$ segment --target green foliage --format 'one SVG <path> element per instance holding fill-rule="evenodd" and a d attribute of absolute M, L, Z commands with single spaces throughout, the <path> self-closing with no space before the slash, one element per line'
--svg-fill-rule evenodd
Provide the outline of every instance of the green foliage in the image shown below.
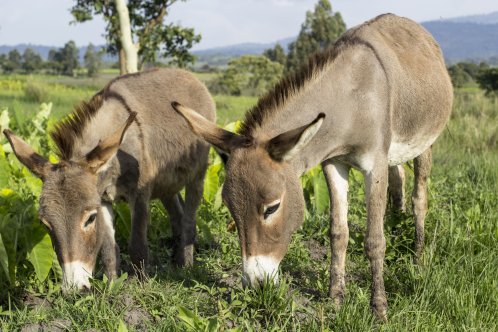
<path fill-rule="evenodd" d="M 128 8 L 132 30 L 139 48 L 140 63 L 155 63 L 159 54 L 180 67 L 184 67 L 189 63 L 193 63 L 195 59 L 188 51 L 192 46 L 200 41 L 201 36 L 195 33 L 192 28 L 184 28 L 173 23 L 165 24 L 165 19 L 172 5 L 178 1 L 187 1 L 184 0 L 150 1 L 142 0 L 129 0 Z M 106 23 L 107 52 L 116 55 L 121 48 L 120 42 L 119 23 L 114 1 L 98 0 L 75 0 L 75 4 L 70 10 L 76 22 L 87 22 L 97 15 L 102 15 Z"/>
<path fill-rule="evenodd" d="M 84 56 L 84 61 L 85 67 L 87 70 L 87 76 L 90 77 L 95 77 L 97 76 L 102 65 L 102 53 L 96 51 L 94 46 L 91 42 L 88 46 Z"/>
<path fill-rule="evenodd" d="M 22 57 L 18 50 L 16 48 L 8 53 L 7 58 L 3 60 L 2 67 L 4 72 L 7 73 L 12 73 L 18 71 L 22 66 Z"/>
<path fill-rule="evenodd" d="M 30 81 L 24 86 L 24 96 L 27 101 L 38 103 L 38 104 L 48 100 L 48 95 L 46 89 L 40 84 L 36 82 Z"/>
<path fill-rule="evenodd" d="M 219 78 L 210 84 L 210 90 L 214 92 L 219 92 L 237 96 L 244 95 L 251 95 L 256 96 L 261 95 L 279 81 L 283 71 L 283 66 L 277 62 L 273 62 L 264 56 L 247 55 L 230 61 L 226 70 L 221 74 Z"/>
<path fill-rule="evenodd" d="M 475 83 L 478 77 L 480 72 L 488 68 L 489 68 L 488 64 L 482 61 L 479 65 L 475 63 L 471 62 L 460 62 L 447 68 L 454 87 L 459 88 L 463 87 L 470 84 Z"/>
<path fill-rule="evenodd" d="M 280 63 L 281 65 L 285 65 L 286 63 L 286 55 L 284 50 L 281 45 L 277 43 L 274 48 L 271 48 L 264 51 L 263 55 L 267 57 L 270 60 L 274 62 Z"/>
<path fill-rule="evenodd" d="M 27 48 L 24 52 L 22 56 L 23 60 L 22 67 L 25 73 L 29 73 L 27 74 L 33 73 L 41 69 L 42 63 L 43 61 L 41 56 L 31 48 Z"/>
<path fill-rule="evenodd" d="M 496 94 L 498 91 L 498 68 L 494 67 L 496 68 L 483 69 L 479 74 L 477 78 L 477 80 L 480 86 L 486 93 L 488 95 Z"/>
<path fill-rule="evenodd" d="M 38 220 L 36 211 L 37 203 L 37 198 L 41 190 L 41 181 L 34 176 L 17 161 L 5 139 L 3 137 L 0 148 L 0 193 L 0 234 L 1 238 L 0 251 L 6 254 L 2 256 L 1 263 L 5 274 L 0 274 L 0 284 L 4 287 L 8 284 L 12 286 L 28 281 L 32 270 L 40 283 L 45 281 L 53 267 L 55 254 L 52 248 L 51 240 L 45 228 Z M 24 133 L 29 143 L 39 149 L 47 151 L 48 145 L 48 138 L 45 131 L 50 113 L 51 108 L 50 104 L 43 104 L 39 111 L 23 129 L 17 128 L 11 128 L 19 132 Z M 5 109 L 0 116 L 2 130 L 10 127 L 11 122 Z M 54 269 L 53 276 L 59 276 L 59 269 Z M 5 298 L 5 293 L 0 290 L 0 299 Z"/>
<path fill-rule="evenodd" d="M 346 26 L 339 12 L 333 13 L 329 0 L 319 0 L 315 7 L 314 12 L 307 11 L 305 21 L 302 25 L 297 40 L 289 45 L 289 49 L 285 71 L 290 72 L 295 70 L 305 63 L 311 54 L 324 49 L 333 44 L 341 34 L 345 32 Z"/>

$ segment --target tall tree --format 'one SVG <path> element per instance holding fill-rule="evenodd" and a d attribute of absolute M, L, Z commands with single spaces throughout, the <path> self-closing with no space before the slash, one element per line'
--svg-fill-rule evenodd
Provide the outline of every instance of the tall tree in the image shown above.
<path fill-rule="evenodd" d="M 27 48 L 23 53 L 22 57 L 23 61 L 22 66 L 23 70 L 27 73 L 32 73 L 40 69 L 42 65 L 43 60 L 41 56 L 31 48 Z"/>
<path fill-rule="evenodd" d="M 10 73 L 14 72 L 18 70 L 22 67 L 22 57 L 18 50 L 14 49 L 15 50 L 12 50 L 8 53 L 7 58 L 4 64 L 3 69 L 6 73 Z"/>
<path fill-rule="evenodd" d="M 313 53 L 324 49 L 332 44 L 347 29 L 340 13 L 332 11 L 332 7 L 329 0 L 319 0 L 314 9 L 314 12 L 307 11 L 305 21 L 302 25 L 297 40 L 289 45 L 289 49 L 286 66 L 286 72 L 292 71 L 300 67 L 308 58 Z"/>
<path fill-rule="evenodd" d="M 285 52 L 282 46 L 278 43 L 272 48 L 266 49 L 263 54 L 265 56 L 270 60 L 276 62 L 281 63 L 279 64 L 285 65 L 286 61 L 286 57 Z"/>
<path fill-rule="evenodd" d="M 138 51 L 139 65 L 147 62 L 152 63 L 156 61 L 159 55 L 180 66 L 184 66 L 189 63 L 194 61 L 194 57 L 188 51 L 194 44 L 200 42 L 201 36 L 196 34 L 192 28 L 185 28 L 172 23 L 166 25 L 165 20 L 171 6 L 176 2 L 185 0 L 129 0 L 127 7 L 129 14 L 132 36 Z M 119 54 L 121 73 L 126 72 L 125 65 L 125 57 L 120 38 L 120 27 L 115 2 L 111 0 L 75 0 L 75 5 L 70 9 L 76 22 L 84 22 L 90 20 L 97 15 L 102 15 L 107 24 L 105 35 L 107 42 L 107 51 L 111 54 Z"/>
<path fill-rule="evenodd" d="M 79 66 L 79 51 L 74 41 L 68 41 L 64 46 L 64 47 L 56 51 L 51 50 L 49 53 L 49 61 L 54 62 L 55 66 L 54 67 L 64 75 L 73 76 L 75 75 L 75 71 Z"/>
<path fill-rule="evenodd" d="M 97 76 L 101 66 L 102 62 L 101 57 L 101 53 L 95 50 L 95 49 L 94 45 L 90 43 L 87 48 L 84 57 L 84 63 L 85 67 L 87 70 L 87 74 L 89 77 L 93 77 Z"/>
<path fill-rule="evenodd" d="M 131 29 L 130 18 L 128 8 L 124 0 L 114 0 L 119 20 L 120 29 L 120 43 L 125 55 L 125 67 L 127 73 L 133 73 L 138 71 L 138 47 L 133 42 Z"/>

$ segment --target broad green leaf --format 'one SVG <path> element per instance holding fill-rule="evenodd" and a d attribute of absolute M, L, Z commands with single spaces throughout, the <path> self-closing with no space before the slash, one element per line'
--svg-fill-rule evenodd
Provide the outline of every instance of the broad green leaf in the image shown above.
<path fill-rule="evenodd" d="M 120 332 L 128 332 L 128 330 L 126 326 L 126 325 L 123 320 L 120 320 L 119 325 L 117 331 Z"/>
<path fill-rule="evenodd" d="M 6 276 L 7 276 L 8 280 L 11 281 L 10 278 L 9 272 L 8 257 L 6 249 L 3 242 L 1 234 L 0 235 L 0 264 L 1 264 Z"/>
<path fill-rule="evenodd" d="M 323 213 L 327 210 L 329 203 L 328 190 L 325 178 L 323 172 L 316 172 L 313 177 L 314 202 L 316 211 L 319 213 Z"/>
<path fill-rule="evenodd" d="M 4 109 L 0 114 L 0 132 L 4 132 L 2 131 L 9 128 L 10 120 L 9 114 L 7 109 Z"/>
<path fill-rule="evenodd" d="M 211 202 L 214 200 L 219 187 L 219 172 L 222 167 L 221 163 L 216 165 L 212 165 L 208 167 L 204 181 L 204 187 L 203 196 L 206 201 Z"/>
<path fill-rule="evenodd" d="M 196 329 L 196 320 L 199 318 L 193 312 L 186 308 L 181 306 L 178 306 L 179 314 L 178 313 L 178 318 L 182 320 L 186 325 L 192 329 Z"/>
<path fill-rule="evenodd" d="M 41 240 L 35 244 L 32 248 L 28 253 L 27 257 L 33 266 L 35 270 L 36 275 L 39 281 L 43 282 L 47 277 L 49 273 L 52 266 L 53 253 L 52 244 L 49 234 L 45 233 Z"/>

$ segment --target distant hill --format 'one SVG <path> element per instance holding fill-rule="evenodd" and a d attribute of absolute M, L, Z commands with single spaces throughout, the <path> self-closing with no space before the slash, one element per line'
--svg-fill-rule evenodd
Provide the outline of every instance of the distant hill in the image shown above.
<path fill-rule="evenodd" d="M 433 34 L 435 38 L 442 47 L 445 58 L 448 63 L 453 63 L 466 60 L 483 61 L 492 58 L 498 58 L 498 12 L 494 12 L 489 14 L 469 16 L 427 22 L 423 22 L 422 25 Z M 262 54 L 264 50 L 274 46 L 277 42 L 264 44 L 244 44 L 232 45 L 192 52 L 198 56 L 200 61 L 213 65 L 226 64 L 231 58 L 246 54 Z M 291 37 L 278 41 L 287 51 L 287 45 L 294 41 L 296 37 Z"/>
<path fill-rule="evenodd" d="M 474 61 L 488 60 L 492 57 L 498 56 L 498 24 L 486 24 L 462 22 L 436 21 L 424 22 L 423 26 L 432 33 L 435 38 L 439 43 L 448 62 L 455 62 L 463 60 L 476 60 Z"/>
<path fill-rule="evenodd" d="M 467 16 L 423 22 L 423 26 L 432 33 L 441 46 L 446 60 L 450 63 L 466 60 L 480 61 L 493 59 L 494 62 L 498 61 L 498 11 L 487 14 Z M 230 59 L 244 55 L 253 55 L 262 54 L 264 50 L 273 47 L 279 42 L 286 51 L 289 44 L 294 41 L 296 37 L 291 37 L 270 43 L 244 43 L 193 51 L 198 58 L 200 65 L 207 64 L 214 66 L 222 66 L 227 64 Z M 7 53 L 16 47 L 22 54 L 25 48 L 30 47 L 37 50 L 46 60 L 49 50 L 56 47 L 37 45 L 21 44 L 13 46 L 0 46 L 0 54 Z M 87 47 L 80 47 L 80 59 L 82 59 Z M 104 61 L 116 61 L 116 58 L 106 56 Z"/>
<path fill-rule="evenodd" d="M 467 23 L 488 24 L 498 24 L 498 11 L 496 11 L 491 13 L 479 15 L 474 15 L 458 17 L 454 18 L 445 19 L 441 20 L 447 22 L 462 23 Z"/>

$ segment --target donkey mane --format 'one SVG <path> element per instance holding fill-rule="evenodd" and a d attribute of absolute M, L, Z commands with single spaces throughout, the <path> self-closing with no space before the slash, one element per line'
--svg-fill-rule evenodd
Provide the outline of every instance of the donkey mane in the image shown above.
<path fill-rule="evenodd" d="M 375 51 L 371 44 L 355 36 L 347 35 L 343 35 L 331 46 L 310 56 L 307 63 L 303 64 L 299 69 L 287 75 L 282 79 L 265 95 L 260 98 L 255 106 L 245 114 L 245 118 L 238 134 L 252 138 L 253 130 L 262 125 L 265 120 L 272 114 L 276 112 L 289 99 L 303 89 L 306 84 L 318 73 L 334 60 L 338 56 L 342 49 L 352 45 L 362 45 Z"/>
<path fill-rule="evenodd" d="M 60 159 L 68 161 L 72 158 L 75 142 L 77 138 L 82 138 L 83 131 L 87 124 L 95 115 L 104 102 L 104 91 L 102 90 L 93 96 L 88 102 L 84 101 L 77 105 L 72 113 L 55 125 L 54 129 L 49 133 L 56 146 L 56 153 Z"/>

